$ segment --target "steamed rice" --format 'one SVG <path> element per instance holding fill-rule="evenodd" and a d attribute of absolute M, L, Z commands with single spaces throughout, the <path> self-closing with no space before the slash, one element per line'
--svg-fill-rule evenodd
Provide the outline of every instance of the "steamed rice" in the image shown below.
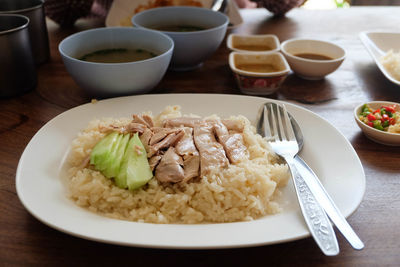
<path fill-rule="evenodd" d="M 82 163 L 90 154 L 92 148 L 105 134 L 99 131 L 100 127 L 108 125 L 122 125 L 128 123 L 131 118 L 94 120 L 90 122 L 87 128 L 78 134 L 77 138 L 73 141 L 68 161 L 71 167 L 69 171 L 69 196 L 78 205 L 100 214 L 113 218 L 140 222 L 163 223 L 191 223 L 214 222 L 228 222 L 252 220 L 270 214 L 278 213 L 282 209 L 273 200 L 280 192 L 278 188 L 286 185 L 289 177 L 287 165 L 279 163 L 278 157 L 271 150 L 267 142 L 260 136 L 255 134 L 255 130 L 244 116 L 228 118 L 243 121 L 245 125 L 243 136 L 244 141 L 249 153 L 249 159 L 235 165 L 230 165 L 226 168 L 213 170 L 210 174 L 194 182 L 164 186 L 158 183 L 157 179 L 152 179 L 146 186 L 134 191 L 119 188 L 115 186 L 112 180 L 105 177 L 99 172 L 89 167 L 81 169 Z M 163 119 L 182 116 L 177 106 L 168 108 L 154 119 L 155 124 L 160 125 Z"/>
<path fill-rule="evenodd" d="M 389 50 L 385 55 L 380 58 L 380 60 L 385 69 L 397 80 L 400 81 L 400 52 L 394 52 L 393 50 Z"/>

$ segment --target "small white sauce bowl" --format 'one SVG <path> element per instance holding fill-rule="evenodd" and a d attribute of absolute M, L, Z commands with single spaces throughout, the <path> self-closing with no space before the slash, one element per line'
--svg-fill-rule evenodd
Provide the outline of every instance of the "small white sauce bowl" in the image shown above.
<path fill-rule="evenodd" d="M 281 45 L 281 51 L 285 56 L 291 68 L 296 74 L 302 78 L 310 80 L 318 80 L 333 72 L 341 65 L 345 58 L 346 54 L 344 49 L 333 43 L 325 41 L 312 39 L 302 39 L 292 39 L 284 41 Z M 332 58 L 332 60 L 320 60 L 308 59 L 296 56 L 295 54 L 306 53 L 317 54 L 327 56 Z"/>
<path fill-rule="evenodd" d="M 144 93 L 149 91 L 157 85 L 164 75 L 169 65 L 171 59 L 174 46 L 173 40 L 166 35 L 160 32 L 141 29 L 122 27 L 115 27 L 113 28 L 101 28 L 84 31 L 74 34 L 64 39 L 59 45 L 59 51 L 62 57 L 65 67 L 77 84 L 85 90 L 90 96 L 104 97 Z M 159 55 L 149 59 L 139 61 L 122 63 L 97 63 L 89 62 L 78 59 L 86 54 L 105 49 L 115 49 L 118 48 L 135 49 L 139 48 L 148 50 Z"/>
<path fill-rule="evenodd" d="M 396 133 L 391 133 L 378 130 L 364 123 L 359 119 L 359 115 L 361 112 L 362 106 L 365 104 L 369 105 L 373 109 L 377 109 L 381 107 L 381 106 L 385 106 L 396 105 L 396 111 L 400 111 L 400 105 L 399 103 L 384 101 L 374 101 L 361 104 L 354 109 L 354 117 L 357 124 L 366 136 L 370 139 L 378 143 L 386 145 L 395 146 L 400 146 L 400 134 Z"/>
<path fill-rule="evenodd" d="M 229 34 L 227 41 L 227 46 L 230 50 L 238 52 L 252 52 L 256 53 L 265 52 L 277 52 L 280 48 L 280 44 L 278 39 L 276 35 L 271 34 L 259 35 L 253 35 L 233 34 Z M 270 49 L 258 51 L 252 50 L 240 49 L 240 46 L 244 45 L 253 46 L 257 45 L 261 45 L 268 46 Z"/>

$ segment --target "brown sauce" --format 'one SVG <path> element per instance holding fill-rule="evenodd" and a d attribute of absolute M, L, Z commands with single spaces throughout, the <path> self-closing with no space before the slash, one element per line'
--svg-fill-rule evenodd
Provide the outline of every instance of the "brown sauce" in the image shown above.
<path fill-rule="evenodd" d="M 235 45 L 235 48 L 242 50 L 253 51 L 265 51 L 272 50 L 272 48 L 270 46 L 266 45 Z"/>
<path fill-rule="evenodd" d="M 241 64 L 237 65 L 237 68 L 244 71 L 262 73 L 267 73 L 280 71 L 280 69 L 275 66 L 271 64 Z"/>
<path fill-rule="evenodd" d="M 332 60 L 333 58 L 331 57 L 319 54 L 309 53 L 300 53 L 298 54 L 294 54 L 294 56 L 295 56 L 307 59 L 316 60 Z"/>

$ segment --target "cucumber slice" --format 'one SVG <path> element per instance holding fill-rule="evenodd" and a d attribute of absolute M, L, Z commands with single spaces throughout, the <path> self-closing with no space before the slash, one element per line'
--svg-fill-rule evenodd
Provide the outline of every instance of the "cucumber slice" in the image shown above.
<path fill-rule="evenodd" d="M 120 169 L 123 157 L 125 153 L 129 140 L 130 136 L 129 134 L 125 134 L 125 135 L 120 134 L 120 139 L 117 146 L 112 149 L 109 159 L 109 164 L 103 172 L 104 175 L 108 178 L 116 177 L 120 171 Z"/>
<path fill-rule="evenodd" d="M 94 165 L 96 170 L 103 171 L 108 167 L 110 159 L 110 155 L 114 147 L 116 146 L 119 139 L 119 135 L 116 131 L 106 136 L 96 144 L 91 153 L 90 160 L 90 164 Z"/>
<path fill-rule="evenodd" d="M 91 154 L 90 163 L 94 165 L 95 169 L 101 171 L 103 175 L 109 178 L 114 178 L 115 183 L 119 188 L 134 190 L 146 184 L 153 176 L 152 172 L 149 165 L 145 148 L 141 142 L 137 132 L 131 139 L 129 134 L 124 135 L 117 132 L 113 132 L 102 139 L 93 149 Z"/>
<path fill-rule="evenodd" d="M 153 176 L 153 174 L 149 165 L 145 148 L 141 142 L 137 133 L 132 137 L 132 138 L 129 144 L 130 153 L 129 155 L 127 168 L 126 172 L 127 174 L 126 179 L 127 177 L 127 185 L 130 190 L 134 190 L 141 187 L 147 183 Z"/>

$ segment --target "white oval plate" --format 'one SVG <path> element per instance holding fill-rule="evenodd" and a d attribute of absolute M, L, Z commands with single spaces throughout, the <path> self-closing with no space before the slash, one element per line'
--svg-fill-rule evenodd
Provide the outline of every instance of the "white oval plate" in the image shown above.
<path fill-rule="evenodd" d="M 150 110 L 157 115 L 166 105 L 180 105 L 184 114 L 194 113 L 203 116 L 217 114 L 223 117 L 242 114 L 254 123 L 259 109 L 268 99 L 256 97 L 209 94 L 165 94 L 163 95 L 141 95 L 103 100 L 93 104 L 86 104 L 67 111 L 54 118 L 38 131 L 27 146 L 21 157 L 16 173 L 16 187 L 19 198 L 28 211 L 39 220 L 51 227 L 72 235 L 91 240 L 122 245 L 159 248 L 197 249 L 241 247 L 279 243 L 307 237 L 309 233 L 302 217 L 296 198 L 293 185 L 289 183 L 279 201 L 284 209 L 283 213 L 268 216 L 249 222 L 244 222 L 213 224 L 197 224 L 191 225 L 139 223 L 113 219 L 101 216 L 79 207 L 66 197 L 66 187 L 62 180 L 65 174 L 64 162 L 71 142 L 80 130 L 84 129 L 89 121 L 95 118 L 110 117 L 127 117 L 132 114 Z M 301 155 L 313 169 L 339 208 L 346 217 L 356 210 L 362 199 L 365 189 L 365 175 L 360 161 L 352 146 L 340 132 L 324 119 L 306 109 L 287 103 L 288 110 L 300 124 L 305 138 L 305 144 Z"/>
<path fill-rule="evenodd" d="M 361 32 L 359 36 L 364 45 L 367 49 L 371 56 L 375 61 L 378 67 L 388 80 L 395 84 L 400 85 L 400 81 L 394 78 L 385 68 L 380 62 L 380 58 L 385 55 L 388 51 L 392 49 L 396 52 L 400 52 L 400 32 L 385 32 L 367 31 L 365 32 Z"/>

